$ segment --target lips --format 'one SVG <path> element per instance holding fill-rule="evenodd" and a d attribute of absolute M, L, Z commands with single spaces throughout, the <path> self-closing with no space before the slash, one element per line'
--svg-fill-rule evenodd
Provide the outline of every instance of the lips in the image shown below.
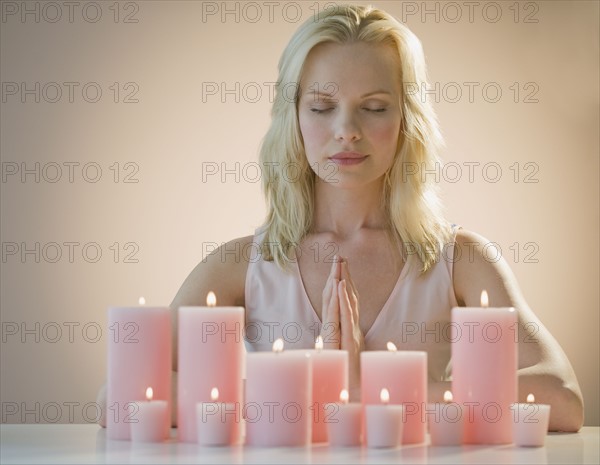
<path fill-rule="evenodd" d="M 333 162 L 339 165 L 353 165 L 361 163 L 368 158 L 368 155 L 356 152 L 340 152 L 328 158 Z"/>

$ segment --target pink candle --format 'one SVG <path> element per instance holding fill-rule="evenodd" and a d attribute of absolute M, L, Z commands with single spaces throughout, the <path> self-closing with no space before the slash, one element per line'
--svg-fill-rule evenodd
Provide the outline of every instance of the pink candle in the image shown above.
<path fill-rule="evenodd" d="M 427 400 L 427 353 L 422 351 L 397 351 L 395 345 L 389 341 L 387 351 L 362 351 L 361 356 L 361 371 L 362 403 L 366 405 L 379 403 L 381 389 L 385 387 L 389 390 L 391 404 L 402 404 L 404 408 L 403 429 L 402 443 L 420 443 L 425 441 L 426 431 L 426 423 L 421 420 L 421 410 L 425 407 Z"/>
<path fill-rule="evenodd" d="M 313 417 L 310 410 L 312 398 L 312 380 L 311 359 L 304 350 L 283 351 L 283 339 L 277 339 L 273 346 L 273 352 L 247 353 L 246 382 L 246 396 L 243 416 L 246 420 L 246 444 L 254 446 L 305 446 L 310 444 Z"/>
<path fill-rule="evenodd" d="M 196 406 L 199 402 L 210 402 L 211 389 L 219 385 L 221 402 L 240 404 L 242 397 L 242 368 L 244 352 L 242 334 L 245 310 L 241 307 L 216 307 L 216 298 L 211 291 L 207 299 L 208 307 L 180 307 L 178 324 L 179 334 L 178 357 L 178 437 L 183 442 L 198 442 Z"/>
<path fill-rule="evenodd" d="M 134 442 L 158 442 L 163 441 L 169 438 L 170 423 L 169 419 L 168 402 L 163 400 L 153 400 L 153 389 L 149 386 L 146 391 L 146 401 L 135 402 L 135 411 L 132 417 L 131 428 L 131 440 Z"/>
<path fill-rule="evenodd" d="M 390 396 L 389 391 L 383 387 L 380 393 L 381 405 L 366 405 L 366 438 L 367 446 L 376 448 L 385 447 L 396 447 L 401 443 L 402 431 L 405 427 L 402 422 L 403 412 L 403 406 L 399 405 L 388 405 Z"/>
<path fill-rule="evenodd" d="M 516 403 L 512 405 L 514 426 L 513 431 L 513 442 L 518 446 L 528 446 L 539 447 L 544 445 L 548 429 L 550 412 L 550 405 L 534 403 L 535 399 L 532 393 L 527 396 L 527 403 Z"/>
<path fill-rule="evenodd" d="M 218 402 L 219 394 L 218 388 L 214 387 L 211 391 L 211 402 L 198 403 L 196 407 L 198 435 L 198 444 L 206 446 L 216 446 L 235 445 L 240 436 L 239 430 L 241 421 L 240 408 L 239 403 L 228 403 Z"/>
<path fill-rule="evenodd" d="M 107 404 L 106 421 L 108 438 L 128 440 L 132 437 L 130 425 L 135 418 L 135 402 L 143 398 L 148 385 L 153 387 L 154 404 L 158 400 L 167 401 L 167 412 L 165 423 L 167 431 L 170 425 L 171 373 L 171 317 L 169 307 L 110 307 L 108 311 L 108 345 Z"/>
<path fill-rule="evenodd" d="M 340 403 L 327 403 L 325 406 L 325 423 L 328 429 L 328 438 L 330 446 L 360 446 L 362 442 L 362 404 L 358 403 L 348 403 L 349 396 L 348 391 L 345 389 L 340 392 Z"/>
<path fill-rule="evenodd" d="M 464 413 L 463 406 L 455 402 L 452 402 L 452 395 L 450 391 L 444 392 L 444 403 L 428 404 L 426 412 L 432 446 L 443 446 L 458 445 L 462 444 L 463 439 L 464 421 Z"/>
<path fill-rule="evenodd" d="M 470 444 L 506 444 L 512 442 L 512 425 L 510 407 L 517 399 L 517 369 L 518 365 L 517 342 L 518 331 L 517 324 L 517 315 L 514 308 L 487 308 L 487 294 L 484 290 L 482 294 L 482 308 L 452 308 L 452 391 L 457 402 L 463 404 L 466 411 L 464 443 Z"/>
<path fill-rule="evenodd" d="M 305 351 L 310 354 L 312 361 L 312 414 L 313 418 L 312 433 L 312 442 L 327 442 L 328 438 L 327 433 L 327 425 L 325 421 L 325 414 L 324 410 L 325 404 L 337 401 L 341 390 L 348 390 L 348 352 L 339 350 L 323 350 L 323 342 L 321 336 L 318 336 L 315 346 L 315 350 Z"/>

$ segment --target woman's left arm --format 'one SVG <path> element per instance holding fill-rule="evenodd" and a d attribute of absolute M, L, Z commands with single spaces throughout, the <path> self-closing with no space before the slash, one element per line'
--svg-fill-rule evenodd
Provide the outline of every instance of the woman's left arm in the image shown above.
<path fill-rule="evenodd" d="M 520 290 L 515 277 L 504 258 L 495 259 L 499 254 L 492 253 L 490 241 L 475 233 L 461 229 L 457 232 L 453 278 L 455 295 L 460 306 L 480 307 L 480 293 L 484 288 L 489 294 L 490 307 L 514 307 L 518 313 L 519 323 L 518 370 L 519 402 L 524 402 L 528 393 L 535 393 L 536 402 L 551 404 L 549 431 L 578 431 L 583 424 L 583 399 L 575 373 L 566 355 L 559 344 L 528 306 Z"/>

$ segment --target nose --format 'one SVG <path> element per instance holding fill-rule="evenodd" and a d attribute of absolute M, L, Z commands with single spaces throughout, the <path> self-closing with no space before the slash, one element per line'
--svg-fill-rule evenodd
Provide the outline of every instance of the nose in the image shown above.
<path fill-rule="evenodd" d="M 336 120 L 335 135 L 335 140 L 342 142 L 353 142 L 361 139 L 361 131 L 359 126 L 356 121 L 355 115 L 349 111 L 340 111 Z"/>

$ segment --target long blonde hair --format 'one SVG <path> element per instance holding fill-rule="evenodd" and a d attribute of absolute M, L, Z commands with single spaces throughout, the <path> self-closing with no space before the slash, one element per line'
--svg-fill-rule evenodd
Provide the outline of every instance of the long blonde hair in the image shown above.
<path fill-rule="evenodd" d="M 400 77 L 404 87 L 401 98 L 402 120 L 397 152 L 393 164 L 385 174 L 383 195 L 384 207 L 389 219 L 389 231 L 396 244 L 400 246 L 403 255 L 416 254 L 422 263 L 421 272 L 426 272 L 440 257 L 442 249 L 450 237 L 450 227 L 442 214 L 436 186 L 431 177 L 421 175 L 439 168 L 438 151 L 443 144 L 436 116 L 428 101 L 421 94 L 427 83 L 425 60 L 420 41 L 412 32 L 387 13 L 369 6 L 338 5 L 333 9 L 326 9 L 300 26 L 284 50 L 278 65 L 279 72 L 272 112 L 272 123 L 262 142 L 259 156 L 262 169 L 262 185 L 268 208 L 267 216 L 262 228 L 265 232 L 261 252 L 265 260 L 273 261 L 284 270 L 295 258 L 294 249 L 310 231 L 313 219 L 315 174 L 308 164 L 298 122 L 297 100 L 299 95 L 299 84 L 305 60 L 313 47 L 323 42 L 343 43 L 362 42 L 392 45 L 397 52 L 401 62 Z M 411 92 L 404 91 L 410 82 Z"/>

